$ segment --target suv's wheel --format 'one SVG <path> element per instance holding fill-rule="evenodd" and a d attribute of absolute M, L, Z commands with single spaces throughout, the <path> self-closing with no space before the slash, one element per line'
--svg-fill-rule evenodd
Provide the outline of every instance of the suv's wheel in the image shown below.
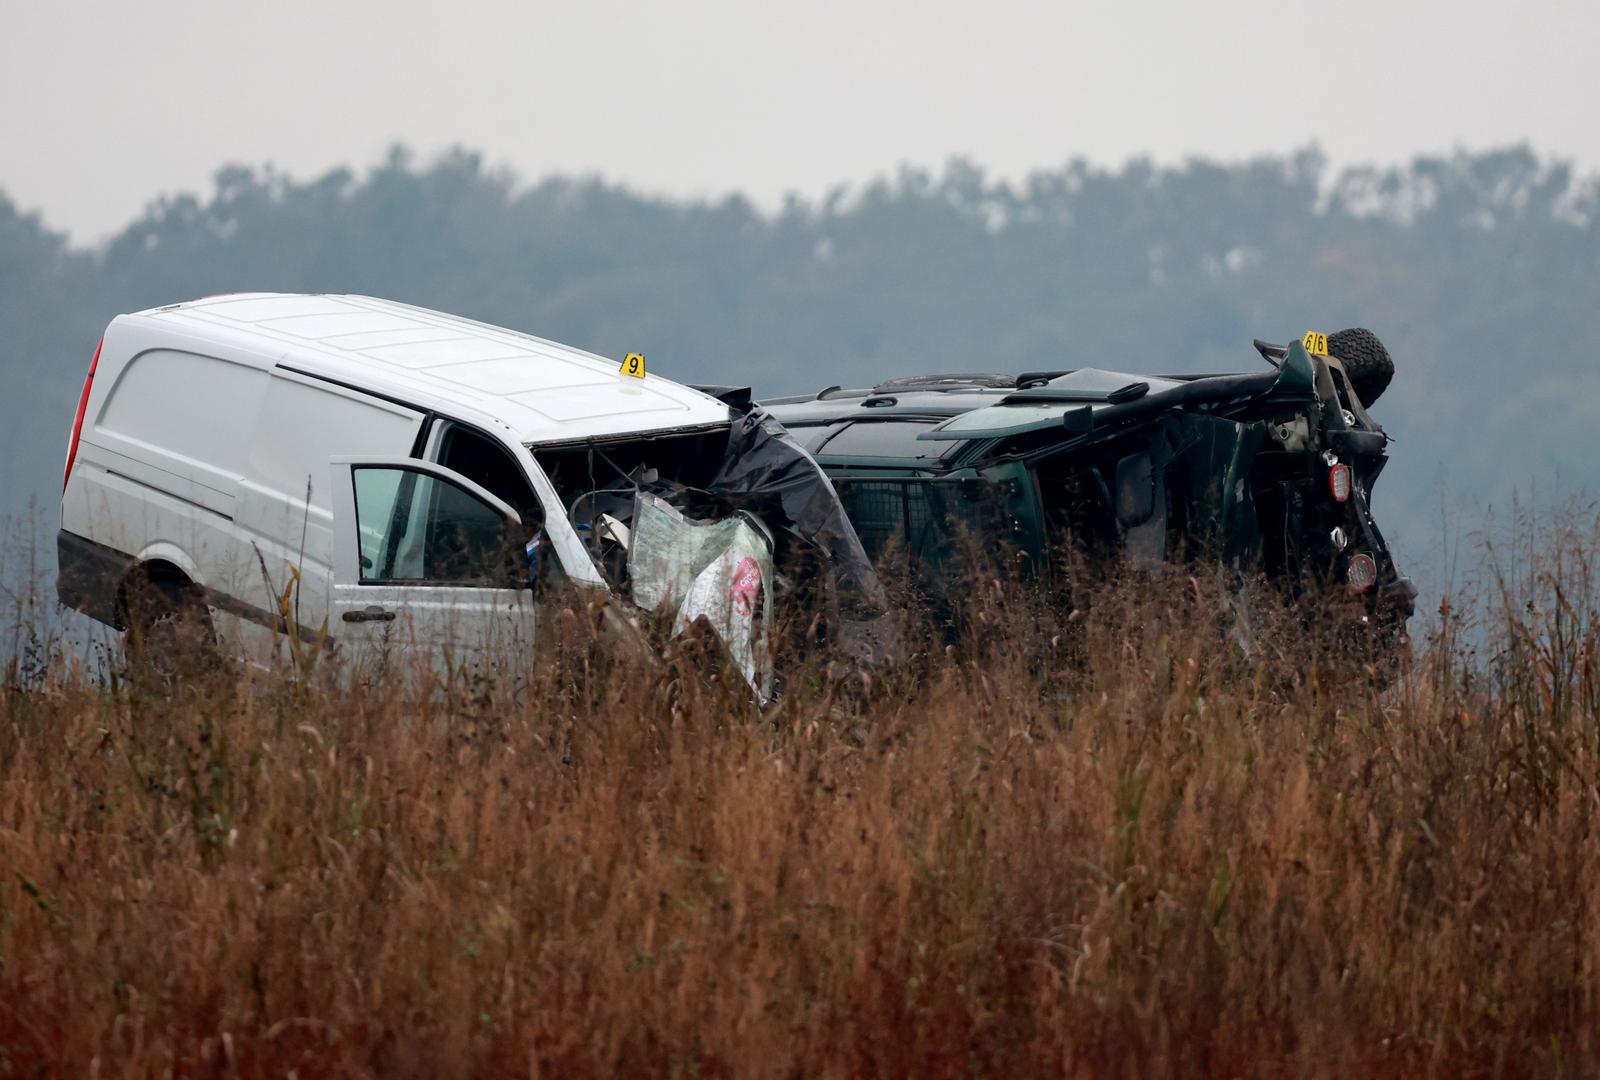
<path fill-rule="evenodd" d="M 167 681 L 203 672 L 212 667 L 216 658 L 215 636 L 207 610 L 183 583 L 167 581 L 143 581 L 130 588 L 126 603 L 127 619 L 126 649 L 129 660 L 136 667 Z"/>
<path fill-rule="evenodd" d="M 1350 379 L 1352 387 L 1364 406 L 1371 407 L 1388 386 L 1395 372 L 1395 367 L 1389 352 L 1374 333 L 1364 328 L 1350 328 L 1328 335 L 1328 352 L 1341 361 Z"/>

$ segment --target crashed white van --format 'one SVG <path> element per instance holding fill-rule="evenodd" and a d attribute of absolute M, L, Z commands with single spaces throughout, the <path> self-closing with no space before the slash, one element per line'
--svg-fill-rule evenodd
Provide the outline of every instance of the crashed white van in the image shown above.
<path fill-rule="evenodd" d="M 771 686 L 769 645 L 775 560 L 803 547 L 843 574 L 849 605 L 870 616 L 882 596 L 859 542 L 815 462 L 742 394 L 715 395 L 652 375 L 631 376 L 617 362 L 519 333 L 397 303 L 358 296 L 245 294 L 209 298 L 116 317 L 109 326 L 91 364 L 69 443 L 58 545 L 60 601 L 105 623 L 153 641 L 185 622 L 247 659 L 265 662 L 290 639 L 353 657 L 536 647 L 535 594 L 561 577 L 580 587 L 617 590 L 640 607 L 674 611 L 679 628 L 703 616 L 719 633 L 759 694 Z"/>

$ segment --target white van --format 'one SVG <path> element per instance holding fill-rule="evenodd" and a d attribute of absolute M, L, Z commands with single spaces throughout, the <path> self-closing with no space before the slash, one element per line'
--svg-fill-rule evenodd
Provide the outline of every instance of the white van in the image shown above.
<path fill-rule="evenodd" d="M 118 629 L 152 631 L 184 614 L 246 658 L 265 661 L 290 637 L 349 655 L 526 643 L 533 637 L 533 591 L 558 574 L 577 585 L 605 589 L 639 553 L 629 549 L 632 510 L 645 488 L 699 491 L 723 468 L 740 411 L 714 395 L 652 375 L 630 376 L 614 361 L 512 331 L 406 305 L 358 296 L 243 294 L 209 298 L 116 317 L 105 332 L 85 383 L 68 450 L 58 547 L 60 601 Z M 772 532 L 751 515 L 719 532 L 716 552 L 700 543 L 659 594 L 684 593 L 721 551 L 726 599 L 744 620 L 737 632 L 760 637 L 764 625 L 751 609 L 771 610 Z M 657 497 L 659 535 L 710 535 Z M 760 690 L 763 641 L 728 642 Z"/>

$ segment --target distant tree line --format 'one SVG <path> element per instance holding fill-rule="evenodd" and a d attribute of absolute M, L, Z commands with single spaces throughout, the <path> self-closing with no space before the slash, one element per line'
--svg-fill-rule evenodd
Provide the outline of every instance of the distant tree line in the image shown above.
<path fill-rule="evenodd" d="M 960 159 L 936 173 L 917 169 L 765 214 L 740 197 L 695 202 L 649 197 L 588 178 L 549 178 L 529 186 L 462 150 L 421 165 L 399 148 L 362 176 L 343 168 L 303 183 L 267 168 L 223 167 L 210 194 L 162 198 L 100 250 L 78 248 L 0 195 L 0 514 L 37 500 L 52 513 L 72 408 L 96 339 L 113 314 L 207 294 L 251 290 L 363 292 L 457 312 L 614 355 L 644 351 L 654 372 L 687 381 L 741 382 L 772 395 L 927 371 L 1007 371 L 1087 365 L 1142 371 L 1257 368 L 1251 337 L 1284 340 L 1308 328 L 1371 327 L 1387 341 L 1401 372 L 1375 413 L 1399 440 L 1378 497 L 1380 513 L 1422 557 L 1442 506 L 1504 498 L 1515 486 L 1545 497 L 1579 489 L 1600 450 L 1600 372 L 1591 345 L 1600 301 L 1600 182 L 1522 147 L 1334 173 L 1315 150 L 1233 164 L 1095 166 L 1078 160 L 1009 184 Z"/>

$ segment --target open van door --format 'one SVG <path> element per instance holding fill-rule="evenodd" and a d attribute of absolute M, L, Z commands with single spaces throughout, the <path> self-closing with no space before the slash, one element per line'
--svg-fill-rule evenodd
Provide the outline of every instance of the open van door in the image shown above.
<path fill-rule="evenodd" d="M 428 667 L 444 673 L 519 665 L 531 656 L 535 609 L 525 548 L 539 522 L 526 526 L 511 507 L 472 481 L 442 466 L 414 458 L 333 457 L 334 538 L 332 628 L 344 657 L 371 670 L 403 673 Z"/>

